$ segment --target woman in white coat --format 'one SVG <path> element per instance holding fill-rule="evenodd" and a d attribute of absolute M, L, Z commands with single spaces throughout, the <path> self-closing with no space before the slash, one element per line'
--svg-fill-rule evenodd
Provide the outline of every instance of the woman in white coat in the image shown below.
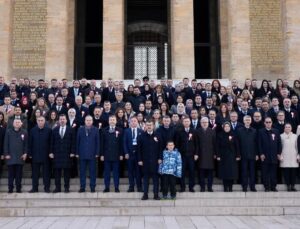
<path fill-rule="evenodd" d="M 288 191 L 296 191 L 295 186 L 296 176 L 297 170 L 299 166 L 299 155 L 298 150 L 300 147 L 300 137 L 293 133 L 291 124 L 287 123 L 284 127 L 284 133 L 281 134 L 282 149 L 282 153 L 279 157 L 280 163 L 280 167 L 282 168 L 285 182 L 287 186 Z"/>

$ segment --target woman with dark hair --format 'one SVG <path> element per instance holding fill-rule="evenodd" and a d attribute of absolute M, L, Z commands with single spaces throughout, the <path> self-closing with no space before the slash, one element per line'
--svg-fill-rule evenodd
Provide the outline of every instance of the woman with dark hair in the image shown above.
<path fill-rule="evenodd" d="M 141 114 L 145 115 L 145 104 L 144 103 L 140 103 L 139 105 L 139 109 L 138 113 L 143 113 Z"/>
<path fill-rule="evenodd" d="M 20 101 L 20 106 L 22 110 L 22 113 L 28 114 L 29 108 L 29 102 L 27 97 L 26 96 L 22 96 L 21 100 Z"/>
<path fill-rule="evenodd" d="M 123 93 L 124 95 L 124 99 L 122 100 L 127 101 L 128 101 L 129 97 L 133 95 L 134 85 L 130 84 L 129 84 L 127 88 L 127 91 Z"/>
<path fill-rule="evenodd" d="M 293 88 L 294 92 L 298 95 L 299 98 L 300 94 L 300 81 L 299 80 L 295 80 L 293 84 Z"/>
<path fill-rule="evenodd" d="M 159 104 L 161 104 L 164 100 L 165 102 L 165 97 L 164 93 L 163 88 L 161 85 L 157 85 L 155 88 L 155 92 L 153 94 L 153 105 L 155 108 L 155 109 L 159 108 Z"/>
<path fill-rule="evenodd" d="M 148 99 L 152 100 L 152 91 L 153 93 L 152 89 L 151 89 L 149 84 L 144 84 L 144 89 L 141 93 L 141 95 L 145 97 L 147 101 Z"/>
<path fill-rule="evenodd" d="M 6 128 L 7 127 L 7 123 L 5 121 L 4 117 L 4 113 L 0 111 L 0 127 Z"/>
<path fill-rule="evenodd" d="M 212 90 L 211 91 L 216 93 L 219 94 L 220 92 L 221 84 L 219 80 L 216 79 L 212 81 Z"/>
<path fill-rule="evenodd" d="M 117 127 L 122 129 L 123 130 L 127 128 L 128 128 L 128 122 L 126 118 L 125 111 L 123 108 L 118 108 L 115 113 L 117 121 L 116 126 Z"/>
<path fill-rule="evenodd" d="M 218 134 L 217 139 L 217 160 L 219 164 L 219 177 L 223 180 L 224 190 L 226 192 L 232 192 L 233 183 L 238 177 L 238 165 L 237 161 L 240 160 L 239 148 L 238 141 L 231 129 L 231 125 L 228 121 L 223 124 L 223 130 Z"/>
<path fill-rule="evenodd" d="M 31 117 L 34 109 L 36 108 L 37 102 L 37 93 L 35 92 L 31 92 L 29 98 L 28 109 L 29 107 L 28 112 L 28 119 L 30 120 Z"/>
<path fill-rule="evenodd" d="M 28 132 L 37 124 L 36 122 L 38 117 L 44 116 L 43 115 L 42 110 L 38 109 L 35 109 L 35 110 L 32 114 L 29 120 L 28 125 Z"/>
<path fill-rule="evenodd" d="M 144 114 L 140 112 L 138 114 L 137 112 L 136 118 L 137 116 L 138 124 L 138 128 L 143 129 L 141 130 L 145 130 L 145 123 Z"/>
<path fill-rule="evenodd" d="M 162 117 L 168 115 L 169 116 L 170 115 L 169 108 L 169 107 L 168 103 L 164 102 L 160 105 L 160 109 Z"/>
<path fill-rule="evenodd" d="M 220 109 L 218 113 L 217 118 L 218 122 L 222 124 L 226 122 L 229 122 L 230 119 L 229 114 L 228 108 L 227 104 L 223 103 L 220 104 Z"/>
<path fill-rule="evenodd" d="M 264 79 L 263 81 L 262 79 L 262 83 L 260 89 L 258 89 L 256 97 L 264 98 L 265 97 L 272 98 L 274 94 L 273 91 L 273 90 L 270 86 L 268 81 Z"/>
<path fill-rule="evenodd" d="M 277 79 L 276 81 L 275 96 L 278 98 L 282 97 L 281 96 L 281 89 L 284 88 L 283 80 L 281 79 Z"/>
<path fill-rule="evenodd" d="M 58 127 L 58 115 L 57 111 L 53 110 L 49 112 L 47 120 L 48 126 L 50 128 L 53 130 L 57 125 Z"/>

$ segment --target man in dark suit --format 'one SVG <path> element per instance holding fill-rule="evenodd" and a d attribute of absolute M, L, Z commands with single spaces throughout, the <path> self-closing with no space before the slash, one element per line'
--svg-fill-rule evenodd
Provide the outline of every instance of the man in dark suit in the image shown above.
<path fill-rule="evenodd" d="M 61 97 L 60 95 L 56 97 L 56 105 L 55 105 L 53 110 L 57 112 L 59 114 L 57 115 L 63 114 L 67 115 L 68 111 L 68 107 L 67 109 L 63 104 L 63 100 L 62 95 Z"/>
<path fill-rule="evenodd" d="M 154 123 L 151 119 L 146 122 L 146 131 L 139 136 L 137 142 L 138 140 L 138 163 L 143 169 L 144 194 L 142 200 L 148 200 L 149 179 L 152 178 L 153 184 L 154 200 L 160 200 L 158 193 L 159 189 L 158 172 L 158 167 L 162 160 L 162 150 L 161 141 L 157 133 L 154 132 Z"/>
<path fill-rule="evenodd" d="M 96 160 L 100 154 L 100 139 L 99 132 L 98 128 L 93 126 L 93 120 L 92 116 L 88 115 L 85 118 L 85 125 L 79 128 L 77 135 L 76 150 L 76 157 L 79 158 L 80 172 L 80 193 L 85 192 L 86 184 L 86 174 L 87 166 L 89 167 L 90 185 L 91 193 L 95 192 L 96 182 Z"/>
<path fill-rule="evenodd" d="M 22 123 L 20 119 L 15 119 L 13 123 L 13 129 L 8 129 L 5 134 L 4 145 L 3 153 L 5 158 L 8 169 L 8 193 L 12 193 L 14 186 L 14 180 L 16 184 L 16 189 L 17 193 L 21 193 L 22 183 L 22 178 L 23 166 L 27 157 L 28 147 L 28 135 L 26 130 L 21 129 Z"/>
<path fill-rule="evenodd" d="M 41 116 L 37 118 L 37 125 L 31 129 L 29 137 L 29 148 L 28 155 L 32 160 L 32 188 L 29 193 L 33 193 L 38 192 L 39 179 L 40 173 L 41 167 L 42 169 L 43 175 L 44 191 L 48 193 L 50 192 L 50 162 L 49 157 L 51 146 L 51 140 L 52 130 L 44 125 L 46 121 L 45 117 Z"/>
<path fill-rule="evenodd" d="M 116 95 L 116 101 L 111 104 L 111 105 L 112 112 L 116 113 L 114 112 L 119 108 L 124 108 L 125 104 L 125 102 L 123 100 L 123 93 L 121 92 L 117 92 Z"/>
<path fill-rule="evenodd" d="M 67 122 L 67 118 L 65 114 L 61 114 L 59 117 L 59 125 L 53 131 L 52 133 L 51 154 L 48 156 L 53 159 L 54 166 L 55 184 L 55 188 L 54 193 L 61 192 L 61 176 L 63 170 L 64 176 L 64 188 L 65 193 L 69 193 L 70 181 L 70 171 L 71 167 L 72 159 L 75 155 L 75 136 L 72 128 L 66 126 Z"/>
<path fill-rule="evenodd" d="M 115 115 L 111 115 L 109 118 L 109 126 L 102 130 L 101 139 L 101 152 L 100 150 L 101 161 L 104 161 L 104 180 L 105 188 L 103 192 L 110 192 L 110 178 L 111 171 L 113 171 L 113 175 L 115 190 L 115 192 L 120 192 L 119 187 L 119 173 L 120 163 L 123 159 L 123 141 L 122 137 L 123 133 L 121 128 L 116 127 L 117 120 Z"/>
<path fill-rule="evenodd" d="M 141 173 L 140 168 L 138 164 L 137 151 L 137 142 L 138 136 L 142 135 L 142 130 L 138 128 L 138 121 L 136 117 L 135 116 L 131 118 L 130 123 L 130 128 L 126 129 L 125 129 L 124 133 L 123 142 L 123 146 L 125 158 L 127 161 L 128 171 L 129 187 L 128 192 L 134 192 L 134 187 L 136 182 L 138 192 L 141 192 L 142 190 Z"/>
<path fill-rule="evenodd" d="M 74 108 L 76 111 L 76 119 L 79 121 L 80 125 L 84 125 L 84 121 L 86 116 L 89 115 L 89 109 L 86 107 L 82 106 L 82 104 L 83 100 L 81 96 L 77 96 L 75 99 L 75 104 Z"/>
<path fill-rule="evenodd" d="M 191 120 L 191 127 L 196 130 L 197 128 L 198 130 L 201 126 L 200 124 L 198 110 L 196 109 L 192 109 L 190 114 Z"/>
<path fill-rule="evenodd" d="M 196 132 L 196 131 L 191 128 L 191 122 L 188 116 L 185 116 L 182 121 L 183 127 L 177 131 L 175 139 L 176 139 L 175 143 L 177 148 L 181 154 L 182 160 L 182 169 L 181 188 L 180 192 L 184 192 L 185 190 L 185 177 L 186 171 L 188 168 L 189 174 L 189 190 L 190 192 L 194 192 L 195 179 L 195 162 L 198 158 L 198 155 L 196 154 L 197 150 L 197 146 L 198 138 Z"/>
<path fill-rule="evenodd" d="M 247 115 L 250 115 L 251 117 L 251 112 L 249 108 L 249 105 L 247 101 L 242 101 L 241 104 L 241 109 L 238 113 L 238 122 L 243 123 L 243 117 Z"/>
<path fill-rule="evenodd" d="M 210 128 L 209 127 L 209 121 L 207 117 L 203 117 L 201 120 L 201 126 L 197 131 L 198 139 L 198 143 L 197 154 L 199 158 L 198 162 L 199 170 L 199 177 L 201 192 L 205 192 L 205 177 L 207 177 L 207 187 L 209 192 L 213 192 L 212 186 L 213 182 L 213 173 L 215 161 L 216 151 L 216 132 Z"/>
<path fill-rule="evenodd" d="M 248 185 L 249 185 L 252 192 L 256 192 L 255 185 L 255 162 L 259 159 L 257 145 L 257 133 L 255 129 L 250 126 L 252 121 L 251 117 L 247 115 L 243 118 L 245 126 L 238 129 L 237 132 L 237 137 L 239 142 L 238 146 L 239 144 L 240 149 L 239 149 L 241 156 L 241 163 L 242 183 L 242 187 L 244 192 L 247 192 Z"/>
<path fill-rule="evenodd" d="M 217 134 L 222 128 L 221 127 L 221 125 L 218 121 L 216 117 L 216 112 L 215 110 L 211 110 L 208 112 L 209 122 L 209 128 L 210 128 L 216 131 Z"/>
<path fill-rule="evenodd" d="M 230 114 L 230 119 L 231 127 L 233 132 L 236 133 L 239 128 L 243 127 L 243 124 L 239 122 L 238 121 L 238 113 L 236 111 L 232 111 Z"/>
<path fill-rule="evenodd" d="M 103 100 L 106 101 L 106 100 L 111 102 L 112 103 L 116 101 L 115 92 L 114 83 L 112 79 L 108 79 L 108 87 L 104 88 L 102 94 Z"/>
<path fill-rule="evenodd" d="M 293 132 L 295 133 L 297 129 L 298 123 L 298 115 L 297 111 L 291 108 L 291 100 L 289 98 L 285 98 L 283 101 L 285 116 L 285 120 L 292 125 Z"/>
<path fill-rule="evenodd" d="M 286 122 L 285 119 L 285 112 L 283 111 L 279 111 L 276 116 L 276 120 L 273 125 L 274 128 L 278 130 L 281 135 L 284 131 L 284 126 Z"/>
<path fill-rule="evenodd" d="M 264 120 L 265 127 L 259 131 L 258 138 L 258 143 L 260 158 L 262 162 L 262 173 L 265 190 L 267 192 L 272 191 L 277 192 L 276 185 L 277 185 L 276 176 L 278 160 L 280 156 L 282 149 L 281 140 L 279 132 L 277 129 L 272 128 L 272 120 L 269 116 Z"/>
<path fill-rule="evenodd" d="M 72 98 L 74 101 L 76 97 L 79 96 L 83 97 L 84 95 L 84 94 L 81 88 L 80 87 L 80 82 L 78 80 L 74 80 L 73 82 L 73 86 L 69 88 L 69 93 L 68 93 L 71 99 Z"/>

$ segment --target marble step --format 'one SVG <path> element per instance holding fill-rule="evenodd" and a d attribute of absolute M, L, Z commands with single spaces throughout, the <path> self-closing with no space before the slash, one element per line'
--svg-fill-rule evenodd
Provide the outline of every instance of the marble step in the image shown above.
<path fill-rule="evenodd" d="M 53 216 L 51 217 L 60 216 L 130 216 L 217 216 L 263 216 L 295 215 L 300 214 L 300 207 L 284 207 L 280 206 L 274 207 L 250 207 L 246 206 L 240 207 L 176 207 L 163 206 L 159 207 L 82 207 L 78 208 L 70 207 L 61 207 L 59 208 L 55 207 L 47 208 L 43 207 L 39 208 L 0 208 L 0 215 L 3 217 L 24 217 Z"/>
<path fill-rule="evenodd" d="M 147 201 L 142 201 L 139 199 L 91 199 L 87 198 L 77 199 L 67 198 L 69 199 L 52 198 L 54 199 L 6 199 L 0 200 L 0 208 L 39 208 L 43 207 L 47 208 L 64 207 L 64 208 L 69 207 L 81 208 L 86 207 L 167 207 L 181 207 L 179 208 L 188 207 L 256 207 L 276 207 L 280 206 L 289 207 L 300 207 L 300 199 L 290 198 L 255 198 L 257 199 L 249 198 L 219 198 L 185 199 L 179 198 L 176 200 L 166 200 L 156 201 L 151 198 Z"/>
<path fill-rule="evenodd" d="M 62 199 L 60 200 L 70 199 L 117 199 L 118 201 L 124 199 L 140 199 L 143 194 L 135 192 L 136 193 L 130 193 L 124 192 L 116 193 L 112 192 L 108 193 L 98 192 L 92 193 L 88 192 L 82 193 L 75 192 L 65 193 L 46 193 L 42 192 L 36 193 L 30 193 L 26 192 L 20 193 L 15 193 L 9 194 L 5 192 L 0 193 L 0 200 L 5 200 L 28 199 L 45 199 L 49 200 L 56 199 Z M 300 199 L 300 192 L 258 192 L 254 193 L 250 192 L 233 192 L 229 193 L 221 192 L 215 192 L 211 193 L 207 192 L 203 193 L 199 192 L 192 193 L 188 192 L 182 193 L 177 193 L 177 201 L 182 200 L 180 199 L 187 200 L 196 201 L 199 199 Z M 149 198 L 153 197 L 153 193 L 149 193 Z"/>
<path fill-rule="evenodd" d="M 79 183 L 75 182 L 71 182 L 70 188 L 70 192 L 71 191 L 75 192 L 78 191 L 80 187 Z M 31 183 L 26 183 L 22 185 L 22 191 L 26 192 L 32 189 Z M 223 192 L 223 185 L 217 184 L 213 186 L 213 190 L 216 192 Z M 7 182 L 3 182 L 3 184 L 0 184 L 0 192 L 7 192 L 8 190 Z M 127 184 L 121 184 L 120 183 L 119 188 L 121 192 L 126 192 L 128 189 L 129 185 Z M 96 191 L 103 191 L 105 187 L 103 183 L 104 182 L 99 182 L 96 187 Z M 287 191 L 287 189 L 286 185 L 277 185 L 278 192 L 279 191 Z M 233 191 L 237 191 L 242 192 L 242 188 L 241 185 L 234 185 L 233 187 Z M 263 185 L 259 184 L 260 185 L 256 185 L 257 192 L 258 191 L 264 191 L 264 189 Z M 200 186 L 196 184 L 194 189 L 196 192 L 200 191 Z M 40 182 L 39 189 L 42 192 L 44 189 L 42 182 Z M 114 192 L 114 187 L 112 181 L 111 184 L 110 188 L 111 192 Z M 87 182 L 86 189 L 86 191 L 90 191 L 89 184 L 89 182 Z M 54 190 L 55 186 L 53 181 L 52 184 L 50 188 L 52 190 Z M 153 190 L 153 185 L 150 184 L 149 188 L 149 192 Z M 62 180 L 61 185 L 61 189 L 64 190 L 64 183 Z M 296 185 L 295 188 L 300 191 L 300 185 Z M 179 184 L 176 189 L 179 190 Z M 186 190 L 188 191 L 188 187 Z"/>

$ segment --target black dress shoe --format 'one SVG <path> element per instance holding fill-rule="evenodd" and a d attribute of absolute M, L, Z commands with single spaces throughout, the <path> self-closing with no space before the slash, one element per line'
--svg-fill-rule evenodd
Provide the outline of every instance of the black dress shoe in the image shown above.
<path fill-rule="evenodd" d="M 21 190 L 17 190 L 16 193 L 22 193 L 22 191 Z"/>
<path fill-rule="evenodd" d="M 8 193 L 13 193 L 13 190 L 9 190 Z"/>
<path fill-rule="evenodd" d="M 270 189 L 266 188 L 265 187 L 265 192 L 270 192 Z"/>
<path fill-rule="evenodd" d="M 111 191 L 107 188 L 106 187 L 103 191 L 103 193 L 107 193 Z"/>
<path fill-rule="evenodd" d="M 158 194 L 155 194 L 153 199 L 156 200 L 160 200 L 160 198 Z"/>
<path fill-rule="evenodd" d="M 135 192 L 134 191 L 134 189 L 132 188 L 130 188 L 126 191 L 129 193 Z"/>
<path fill-rule="evenodd" d="M 275 188 L 272 188 L 271 191 L 273 192 L 277 192 L 279 191 Z"/>
<path fill-rule="evenodd" d="M 47 189 L 43 191 L 46 193 L 50 193 L 50 191 L 51 190 Z"/>
<path fill-rule="evenodd" d="M 65 189 L 64 192 L 65 193 L 69 193 L 70 192 L 69 189 Z"/>
<path fill-rule="evenodd" d="M 115 188 L 115 193 L 120 193 L 120 192 L 119 188 Z"/>
<path fill-rule="evenodd" d="M 250 191 L 252 192 L 256 192 L 258 191 L 254 188 L 251 188 Z"/>
<path fill-rule="evenodd" d="M 28 192 L 31 193 L 37 193 L 38 191 L 39 190 L 32 189 Z"/>
<path fill-rule="evenodd" d="M 141 199 L 142 200 L 148 200 L 148 194 L 144 194 Z"/>
<path fill-rule="evenodd" d="M 243 187 L 242 191 L 245 192 L 247 192 L 247 188 Z"/>
<path fill-rule="evenodd" d="M 194 193 L 196 191 L 193 189 L 189 189 L 189 193 L 190 192 Z"/>
<path fill-rule="evenodd" d="M 57 189 L 56 189 L 52 192 L 55 193 L 60 193 L 62 191 Z"/>
<path fill-rule="evenodd" d="M 182 193 L 183 192 L 185 192 L 185 190 L 186 189 L 182 188 L 178 191 Z"/>
<path fill-rule="evenodd" d="M 205 188 L 201 188 L 200 191 L 201 192 L 205 192 Z"/>
<path fill-rule="evenodd" d="M 213 189 L 212 188 L 208 188 L 208 192 L 213 192 Z"/>
<path fill-rule="evenodd" d="M 80 193 L 84 193 L 85 191 L 85 189 L 81 188 L 80 188 L 78 192 Z"/>
<path fill-rule="evenodd" d="M 95 193 L 95 188 L 91 188 L 91 193 Z"/>
<path fill-rule="evenodd" d="M 293 185 L 291 188 L 292 193 L 293 192 L 297 192 L 297 191 Z"/>

